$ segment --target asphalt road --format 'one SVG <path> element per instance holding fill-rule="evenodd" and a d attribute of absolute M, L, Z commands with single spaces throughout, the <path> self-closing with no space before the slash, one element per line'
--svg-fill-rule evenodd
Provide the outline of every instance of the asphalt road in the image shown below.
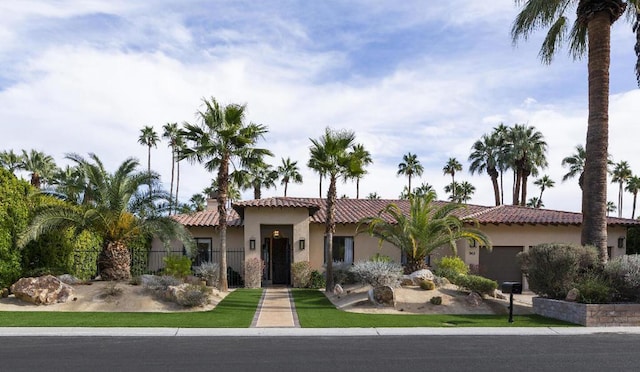
<path fill-rule="evenodd" d="M 263 371 L 532 371 L 636 371 L 640 365 L 640 334 L 594 334 L 565 336 L 409 336 L 273 337 L 85 337 L 0 337 L 0 371 Z"/>

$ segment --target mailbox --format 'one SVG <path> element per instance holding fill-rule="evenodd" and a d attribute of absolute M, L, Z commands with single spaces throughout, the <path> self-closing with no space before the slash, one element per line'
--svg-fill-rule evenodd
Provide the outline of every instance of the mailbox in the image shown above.
<path fill-rule="evenodd" d="M 502 287 L 501 289 L 503 293 L 516 294 L 521 294 L 522 292 L 522 283 L 520 282 L 504 282 L 502 283 Z"/>

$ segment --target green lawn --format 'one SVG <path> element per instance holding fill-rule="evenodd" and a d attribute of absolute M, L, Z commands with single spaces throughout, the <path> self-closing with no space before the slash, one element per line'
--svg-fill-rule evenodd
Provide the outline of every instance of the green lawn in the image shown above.
<path fill-rule="evenodd" d="M 538 327 L 561 326 L 576 326 L 572 324 L 536 315 L 520 315 L 514 316 L 514 323 L 508 323 L 508 316 L 504 315 L 399 315 L 377 314 L 363 314 L 347 312 L 336 309 L 323 293 L 317 290 L 293 289 L 293 295 L 300 325 L 304 328 L 341 328 L 356 327 L 360 328 L 383 327 Z"/>
<path fill-rule="evenodd" d="M 262 294 L 262 289 L 239 289 L 228 294 L 212 311 L 199 312 L 157 313 L 119 312 L 0 312 L 0 325 L 7 327 L 164 327 L 197 328 L 248 328 L 252 322 L 257 306 Z"/>

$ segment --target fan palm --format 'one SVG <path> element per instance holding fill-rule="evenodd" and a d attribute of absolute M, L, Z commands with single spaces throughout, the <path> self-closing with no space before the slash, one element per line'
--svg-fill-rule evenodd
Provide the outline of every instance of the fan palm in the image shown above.
<path fill-rule="evenodd" d="M 373 162 L 371 156 L 370 152 L 366 150 L 362 144 L 358 144 L 352 147 L 352 155 L 358 163 L 360 161 L 360 166 L 356 168 L 356 172 L 348 176 L 356 180 L 356 199 L 359 199 L 360 179 L 368 173 L 365 168 Z"/>
<path fill-rule="evenodd" d="M 637 195 L 640 190 L 640 177 L 636 176 L 631 176 L 627 181 L 627 186 L 626 184 L 625 190 L 629 192 L 633 195 L 633 204 L 632 209 L 631 220 L 635 218 L 636 203 L 637 199 Z"/>
<path fill-rule="evenodd" d="M 56 165 L 53 157 L 42 152 L 31 149 L 30 152 L 22 151 L 22 163 L 20 164 L 20 168 L 30 173 L 30 184 L 39 189 L 51 179 L 56 169 Z"/>
<path fill-rule="evenodd" d="M 487 135 L 485 134 L 472 145 L 472 152 L 469 157 L 470 165 L 469 170 L 472 175 L 477 172 L 481 175 L 484 171 L 490 176 L 494 192 L 495 205 L 497 206 L 501 204 L 500 193 L 500 188 L 498 184 L 498 178 L 499 174 L 498 169 L 498 159 L 500 148 L 498 144 L 498 139 L 496 135 Z"/>
<path fill-rule="evenodd" d="M 547 165 L 546 155 L 547 145 L 541 132 L 538 131 L 532 126 L 516 124 L 508 132 L 507 139 L 510 145 L 508 156 L 516 174 L 514 187 L 513 202 L 514 205 L 524 205 L 526 200 L 527 192 L 527 182 L 530 175 L 537 175 L 539 168 L 545 168 Z"/>
<path fill-rule="evenodd" d="M 271 155 L 270 151 L 255 147 L 257 141 L 267 133 L 267 127 L 263 125 L 245 122 L 246 105 L 232 104 L 222 106 L 213 97 L 209 100 L 203 99 L 204 110 L 198 112 L 199 124 L 184 123 L 184 128 L 181 132 L 186 142 L 186 146 L 180 157 L 196 161 L 204 165 L 205 169 L 210 172 L 217 171 L 217 195 L 219 219 L 220 243 L 221 256 L 220 261 L 220 278 L 219 285 L 221 291 L 228 291 L 228 284 L 226 272 L 227 262 L 226 234 L 227 230 L 227 202 L 229 194 L 230 167 L 234 166 L 233 160 L 238 161 L 240 166 L 245 165 L 247 159 L 253 158 L 258 154 Z"/>
<path fill-rule="evenodd" d="M 419 176 L 423 174 L 424 169 L 417 158 L 417 155 L 413 154 L 409 152 L 403 156 L 403 160 L 398 166 L 397 175 L 404 175 L 408 177 L 408 187 L 409 195 L 411 195 L 411 180 L 413 175 Z"/>
<path fill-rule="evenodd" d="M 15 171 L 20 169 L 23 162 L 23 158 L 20 154 L 16 154 L 12 149 L 8 151 L 2 151 L 0 154 L 0 166 L 8 170 L 12 173 L 15 173 Z"/>
<path fill-rule="evenodd" d="M 310 139 L 312 143 L 310 150 L 312 159 L 314 158 L 314 154 L 323 154 L 322 158 L 315 158 L 315 163 L 316 169 L 319 173 L 328 175 L 330 184 L 327 195 L 326 212 L 326 229 L 325 227 L 327 247 L 326 256 L 328 258 L 326 264 L 326 287 L 327 291 L 333 290 L 333 270 L 332 266 L 333 248 L 333 235 L 335 232 L 335 205 L 337 197 L 337 180 L 347 178 L 351 174 L 358 171 L 361 163 L 354 158 L 350 150 L 354 144 L 355 136 L 353 132 L 345 130 L 336 131 L 326 127 L 324 135 L 317 139 Z"/>
<path fill-rule="evenodd" d="M 90 154 L 91 161 L 76 155 L 68 157 L 76 162 L 87 182 L 86 190 L 92 190 L 90 199 L 79 204 L 63 203 L 52 205 L 46 205 L 36 210 L 32 220 L 19 242 L 19 246 L 23 247 L 28 243 L 51 231 L 69 229 L 78 234 L 86 230 L 96 234 L 103 239 L 103 245 L 98 260 L 99 273 L 103 280 L 124 280 L 130 278 L 131 255 L 128 247 L 129 243 L 143 237 L 155 236 L 165 242 L 174 237 L 182 240 L 186 247 L 192 248 L 193 242 L 184 227 L 162 213 L 166 204 L 160 204 L 168 201 L 168 195 L 155 187 L 159 182 L 159 175 L 136 171 L 139 165 L 137 160 L 130 158 L 125 160 L 113 174 L 108 173 L 96 155 Z M 153 186 L 150 188 L 142 188 L 144 184 Z M 88 198 L 89 194 L 84 194 L 83 198 Z"/>
<path fill-rule="evenodd" d="M 303 181 L 302 175 L 299 173 L 299 169 L 297 165 L 297 161 L 292 162 L 290 158 L 285 159 L 281 158 L 282 163 L 277 169 L 277 173 L 281 179 L 281 184 L 284 185 L 284 195 L 286 198 L 287 194 L 288 184 L 291 182 L 301 184 Z"/>
<path fill-rule="evenodd" d="M 569 171 L 563 176 L 562 180 L 563 182 L 571 178 L 578 176 L 578 182 L 581 189 L 583 191 L 584 179 L 584 167 L 586 155 L 583 145 L 576 145 L 575 149 L 577 149 L 575 153 L 562 159 L 561 165 L 564 167 L 568 167 Z"/>
<path fill-rule="evenodd" d="M 323 148 L 318 148 L 312 147 L 310 150 L 310 158 L 307 164 L 309 168 L 315 171 L 319 174 L 319 197 L 322 198 L 322 181 L 326 174 L 324 173 L 322 164 L 326 161 L 327 154 L 325 154 Z"/>
<path fill-rule="evenodd" d="M 449 158 L 447 162 L 443 168 L 443 174 L 448 175 L 446 174 L 451 175 L 452 179 L 452 185 L 455 185 L 455 176 L 456 172 L 462 171 L 462 166 L 458 161 L 456 158 Z M 456 191 L 456 188 L 452 186 L 452 196 L 455 200 Z"/>
<path fill-rule="evenodd" d="M 534 182 L 535 185 L 540 187 L 540 193 L 538 198 L 537 201 L 539 204 L 534 207 L 539 208 L 542 206 L 542 197 L 543 193 L 546 189 L 551 188 L 555 186 L 555 181 L 554 181 L 547 175 L 545 175 L 535 181 Z"/>
<path fill-rule="evenodd" d="M 362 232 L 366 231 L 370 235 L 379 239 L 379 244 L 387 242 L 399 248 L 407 257 L 405 272 L 410 273 L 425 267 L 425 258 L 438 248 L 449 245 L 454 255 L 457 255 L 456 241 L 461 239 L 474 240 L 491 250 L 492 246 L 489 237 L 475 227 L 478 223 L 474 219 L 457 217 L 454 213 L 465 206 L 457 203 L 447 203 L 439 205 L 435 203 L 435 193 L 431 192 L 423 196 L 410 198 L 409 214 L 405 214 L 397 204 L 393 203 L 389 204 L 375 216 L 364 218 L 359 221 L 357 231 Z"/>
<path fill-rule="evenodd" d="M 151 147 L 157 147 L 157 144 L 160 140 L 158 135 L 155 131 L 153 127 L 149 126 L 145 126 L 140 130 L 140 134 L 138 139 L 138 143 L 142 145 L 147 146 L 148 150 L 148 164 L 147 170 L 150 175 L 151 173 Z"/>
<path fill-rule="evenodd" d="M 619 183 L 619 191 L 617 208 L 618 212 L 618 217 L 622 217 L 623 201 L 623 190 L 624 184 L 632 176 L 632 172 L 627 161 L 621 161 L 615 164 L 612 173 L 612 183 Z"/>
<path fill-rule="evenodd" d="M 171 149 L 171 171 L 170 192 L 170 196 L 173 201 L 174 180 L 175 172 L 175 167 L 177 160 L 177 149 L 181 138 L 180 137 L 178 125 L 177 123 L 166 123 L 163 127 L 163 131 L 162 138 L 168 140 L 168 145 Z M 177 203 L 177 194 L 176 199 L 174 205 Z"/>
<path fill-rule="evenodd" d="M 514 42 L 521 38 L 527 39 L 534 31 L 540 28 L 548 29 L 539 54 L 543 62 L 550 63 L 562 41 L 569 40 L 570 50 L 574 57 L 580 57 L 586 53 L 588 58 L 588 102 L 589 112 L 585 152 L 586 156 L 584 171 L 582 210 L 583 218 L 581 244 L 598 246 L 600 262 L 607 262 L 607 225 L 606 214 L 608 142 L 609 82 L 611 25 L 628 9 L 629 19 L 635 20 L 633 29 L 637 37 L 635 51 L 639 58 L 636 68 L 636 76 L 640 84 L 640 29 L 639 25 L 640 1 L 630 0 L 626 2 L 619 0 L 516 0 L 516 4 L 523 6 L 514 23 L 511 32 Z M 567 12 L 576 9 L 577 16 L 569 35 Z M 628 3 L 634 6 L 627 7 Z"/>

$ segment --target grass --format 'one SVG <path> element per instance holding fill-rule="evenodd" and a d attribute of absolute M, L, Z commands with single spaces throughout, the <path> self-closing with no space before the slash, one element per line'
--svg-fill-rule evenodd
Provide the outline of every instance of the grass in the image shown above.
<path fill-rule="evenodd" d="M 7 327 L 148 327 L 205 328 L 249 328 L 253 318 L 262 293 L 262 289 L 239 289 L 229 293 L 212 311 L 170 313 L 128 312 L 0 312 L 0 325 Z"/>
<path fill-rule="evenodd" d="M 512 323 L 508 323 L 508 316 L 502 315 L 465 315 L 419 314 L 413 315 L 369 314 L 352 313 L 339 310 L 329 301 L 323 293 L 317 290 L 295 289 L 293 295 L 300 325 L 304 328 L 346 328 L 353 327 L 361 328 L 384 327 L 531 327 L 572 326 L 576 325 L 536 315 L 514 315 Z"/>

